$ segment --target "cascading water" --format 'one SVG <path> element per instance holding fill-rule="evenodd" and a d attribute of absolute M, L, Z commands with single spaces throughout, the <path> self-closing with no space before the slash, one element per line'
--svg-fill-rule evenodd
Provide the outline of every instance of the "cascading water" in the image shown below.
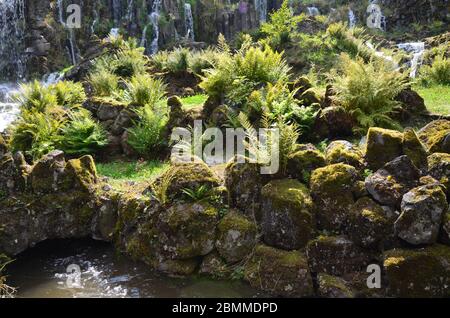
<path fill-rule="evenodd" d="M 398 44 L 398 48 L 403 50 L 409 53 L 412 53 L 412 57 L 410 61 L 410 66 L 411 70 L 410 75 L 411 78 L 415 78 L 417 76 L 417 72 L 419 68 L 422 64 L 423 62 L 423 58 L 425 51 L 425 43 L 423 42 L 412 42 L 410 43 L 402 43 Z"/>
<path fill-rule="evenodd" d="M 356 25 L 356 17 L 353 10 L 350 8 L 348 13 L 349 27 L 350 28 L 354 28 Z"/>
<path fill-rule="evenodd" d="M 77 62 L 77 55 L 78 49 L 76 43 L 75 33 L 73 28 L 67 26 L 66 21 L 65 23 L 64 10 L 65 6 L 64 5 L 64 0 L 58 0 L 57 3 L 58 10 L 59 16 L 59 20 L 60 24 L 64 26 L 64 27 L 68 32 L 68 49 L 72 64 L 75 65 Z"/>
<path fill-rule="evenodd" d="M 133 22 L 135 18 L 134 17 L 134 0 L 128 0 L 127 7 L 127 12 L 126 16 L 127 20 L 129 23 Z"/>
<path fill-rule="evenodd" d="M 254 3 L 255 9 L 258 15 L 258 18 L 261 24 L 267 21 L 267 19 L 268 5 L 267 0 L 255 0 Z"/>
<path fill-rule="evenodd" d="M 146 48 L 147 51 L 152 55 L 158 52 L 159 48 L 159 21 L 160 13 L 162 5 L 161 0 L 154 0 L 151 12 L 148 17 L 151 22 L 145 26 L 143 30 L 141 41 L 141 46 Z M 153 37 L 152 41 L 148 47 L 147 42 L 147 31 L 149 26 L 151 26 L 153 30 Z"/>
<path fill-rule="evenodd" d="M 0 73 L 1 73 L 0 77 L 13 78 L 22 78 L 25 73 L 25 64 L 24 57 L 21 53 L 24 47 L 25 29 L 25 4 L 24 0 L 0 0 Z"/>
<path fill-rule="evenodd" d="M 11 123 L 16 119 L 19 113 L 19 108 L 18 104 L 14 103 L 11 97 L 17 89 L 17 85 L 10 83 L 4 83 L 0 85 L 0 132 L 3 132 L 8 126 Z"/>
<path fill-rule="evenodd" d="M 316 16 L 320 15 L 320 12 L 318 8 L 316 7 L 307 7 L 307 12 L 308 16 Z"/>
<path fill-rule="evenodd" d="M 185 3 L 185 18 L 186 34 L 186 38 L 191 40 L 194 41 L 195 41 L 194 21 L 193 17 L 191 4 L 187 3 Z"/>

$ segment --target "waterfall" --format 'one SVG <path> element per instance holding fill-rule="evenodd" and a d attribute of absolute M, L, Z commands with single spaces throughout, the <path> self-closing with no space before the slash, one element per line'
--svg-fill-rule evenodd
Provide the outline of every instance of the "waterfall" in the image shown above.
<path fill-rule="evenodd" d="M 388 55 L 387 56 L 384 52 L 380 51 L 377 50 L 372 43 L 368 42 L 366 42 L 366 46 L 371 50 L 373 51 L 374 55 L 382 59 L 393 66 L 393 69 L 398 70 L 399 70 L 399 66 L 392 56 Z"/>
<path fill-rule="evenodd" d="M 10 83 L 4 83 L 0 85 L 0 132 L 3 132 L 8 126 L 11 123 L 16 119 L 19 113 L 19 109 L 18 104 L 14 103 L 11 98 L 12 94 L 17 91 L 17 85 Z"/>
<path fill-rule="evenodd" d="M 121 18 L 121 0 L 112 0 L 112 12 L 114 24 L 115 28 L 116 27 L 119 25 Z"/>
<path fill-rule="evenodd" d="M 93 17 L 94 17 L 93 21 L 91 25 L 91 34 L 94 35 L 95 33 L 95 26 L 98 24 L 99 16 L 98 12 L 94 7 L 93 12 Z"/>
<path fill-rule="evenodd" d="M 349 25 L 350 28 L 354 28 L 356 25 L 356 17 L 353 10 L 350 8 L 348 13 Z"/>
<path fill-rule="evenodd" d="M 193 17 L 191 4 L 187 3 L 185 3 L 185 18 L 186 34 L 186 38 L 191 40 L 194 41 L 195 41 L 194 21 Z"/>
<path fill-rule="evenodd" d="M 126 17 L 128 22 L 130 23 L 134 21 L 134 0 L 128 0 L 127 8 L 127 12 Z"/>
<path fill-rule="evenodd" d="M 375 28 L 386 31 L 387 27 L 386 17 L 383 14 L 380 5 L 378 4 L 378 0 L 369 0 L 369 6 L 368 6 L 366 11 L 369 15 L 367 22 L 367 26 L 370 28 Z"/>
<path fill-rule="evenodd" d="M 25 4 L 24 0 L 0 0 L 0 67 L 1 73 L 0 77 L 15 78 L 22 78 L 25 73 L 25 60 L 21 53 L 24 49 L 25 27 Z"/>
<path fill-rule="evenodd" d="M 267 17 L 268 5 L 267 0 L 255 0 L 254 3 L 255 9 L 257 13 L 260 23 L 263 23 L 267 21 Z"/>
<path fill-rule="evenodd" d="M 425 43 L 423 42 L 413 42 L 409 43 L 401 43 L 397 45 L 399 49 L 401 49 L 409 53 L 412 53 L 412 57 L 410 61 L 410 66 L 411 70 L 410 75 L 411 78 L 415 78 L 417 74 L 418 68 L 422 65 L 423 61 L 423 57 L 425 52 Z"/>
<path fill-rule="evenodd" d="M 59 17 L 59 21 L 62 26 L 67 30 L 68 34 L 68 52 L 71 59 L 72 64 L 75 65 L 77 62 L 77 53 L 78 49 L 76 43 L 75 33 L 73 28 L 67 26 L 64 15 L 64 0 L 58 0 L 57 3 Z"/>
<path fill-rule="evenodd" d="M 316 7 L 307 7 L 307 12 L 308 16 L 316 16 L 320 15 L 320 12 L 318 8 Z"/>

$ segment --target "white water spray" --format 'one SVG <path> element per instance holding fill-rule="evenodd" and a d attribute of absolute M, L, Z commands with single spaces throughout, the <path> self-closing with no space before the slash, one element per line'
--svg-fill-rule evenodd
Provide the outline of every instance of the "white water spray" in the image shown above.
<path fill-rule="evenodd" d="M 191 40 L 194 41 L 195 41 L 194 21 L 191 4 L 187 3 L 185 3 L 185 18 L 186 34 L 186 38 Z"/>
<path fill-rule="evenodd" d="M 415 78 L 417 76 L 417 72 L 419 68 L 422 64 L 425 51 L 425 43 L 423 42 L 412 42 L 410 43 L 404 43 L 398 44 L 398 48 L 412 54 L 412 57 L 410 61 L 410 66 L 411 70 L 410 75 L 411 78 Z"/>

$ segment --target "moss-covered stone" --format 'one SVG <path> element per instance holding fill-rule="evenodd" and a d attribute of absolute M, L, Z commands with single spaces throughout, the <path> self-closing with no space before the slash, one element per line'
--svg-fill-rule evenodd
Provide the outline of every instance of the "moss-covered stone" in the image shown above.
<path fill-rule="evenodd" d="M 213 250 L 216 236 L 216 224 L 218 220 L 218 213 L 216 209 L 210 205 L 205 203 L 185 203 L 181 204 L 176 204 L 160 213 L 157 221 L 158 239 L 158 244 L 161 250 L 161 254 L 166 255 L 168 259 L 187 259 L 208 254 Z"/>
<path fill-rule="evenodd" d="M 329 144 L 327 148 L 325 154 L 327 165 L 341 163 L 347 164 L 353 166 L 357 168 L 361 168 L 364 163 L 363 155 L 362 151 L 351 143 L 347 141 L 341 140 L 337 140 L 339 141 L 334 141 Z"/>
<path fill-rule="evenodd" d="M 68 161 L 66 167 L 66 171 L 67 175 L 74 178 L 75 182 L 75 187 L 88 191 L 92 190 L 92 186 L 97 182 L 97 173 L 95 164 L 93 158 L 89 154 L 78 159 L 73 159 Z"/>
<path fill-rule="evenodd" d="M 299 249 L 305 246 L 308 240 L 312 238 L 315 230 L 315 222 L 313 204 L 309 191 L 306 186 L 295 180 L 288 179 L 272 181 L 263 187 L 261 195 L 262 199 L 262 216 L 261 223 L 263 239 L 266 244 L 279 248 L 289 250 Z"/>
<path fill-rule="evenodd" d="M 428 154 L 426 149 L 424 145 L 422 144 L 414 130 L 411 128 L 405 128 L 403 135 L 403 153 L 409 157 L 417 168 L 424 170 L 428 169 L 427 168 L 427 160 Z"/>
<path fill-rule="evenodd" d="M 63 175 L 66 163 L 63 152 L 56 150 L 42 157 L 33 167 L 30 175 L 31 181 L 31 186 L 34 193 L 39 194 L 52 192 L 58 190 L 58 181 L 61 177 Z"/>
<path fill-rule="evenodd" d="M 450 212 L 449 212 L 444 215 L 441 229 L 440 234 L 439 240 L 440 242 L 449 246 L 450 246 Z"/>
<path fill-rule="evenodd" d="M 306 249 L 306 252 L 311 272 L 316 273 L 325 273 L 330 275 L 341 276 L 345 274 L 365 269 L 372 259 L 374 255 L 358 247 L 354 243 L 344 236 L 321 236 L 309 242 Z"/>
<path fill-rule="evenodd" d="M 380 243 L 390 235 L 392 236 L 394 231 L 393 222 L 396 220 L 389 219 L 386 215 L 382 207 L 368 197 L 365 197 L 358 200 L 352 207 L 347 228 L 347 232 L 351 240 L 352 240 L 357 244 L 363 247 L 381 247 Z"/>
<path fill-rule="evenodd" d="M 275 296 L 294 297 L 304 297 L 314 295 L 313 286 L 306 259 L 300 251 L 293 251 L 289 252 L 262 245 L 258 245 L 255 250 L 251 258 L 247 263 L 245 267 L 245 279 L 250 283 L 252 287 L 256 288 Z"/>
<path fill-rule="evenodd" d="M 157 270 L 170 275 L 181 276 L 185 276 L 192 275 L 195 271 L 199 264 L 199 260 L 195 258 L 191 259 L 181 260 L 172 260 L 170 259 L 158 262 Z"/>
<path fill-rule="evenodd" d="M 197 163 L 183 163 L 173 164 L 154 182 L 165 182 L 169 181 L 170 183 L 167 189 L 167 196 L 172 199 L 180 198 L 183 194 L 183 189 L 196 189 L 201 186 L 204 185 L 211 189 L 220 185 L 220 181 L 211 169 L 203 162 L 199 162 Z"/>
<path fill-rule="evenodd" d="M 439 152 L 444 153 L 450 153 L 450 120 L 441 119 L 443 120 L 437 120 L 430 123 L 423 128 L 418 132 L 418 135 L 423 144 L 427 147 L 427 150 L 431 153 Z"/>
<path fill-rule="evenodd" d="M 312 150 L 308 149 L 306 150 L 301 150 L 291 155 L 288 161 L 287 170 L 288 174 L 293 177 L 304 182 L 309 182 L 309 177 L 312 171 L 318 168 L 325 166 L 325 158 L 323 154 L 317 150 Z"/>
<path fill-rule="evenodd" d="M 432 184 L 415 188 L 404 195 L 401 205 L 401 214 L 395 223 L 395 231 L 400 238 L 411 244 L 417 245 L 424 244 L 432 244 L 436 242 L 438 237 L 439 232 L 443 218 L 448 208 L 448 204 L 444 193 L 439 185 Z"/>
<path fill-rule="evenodd" d="M 238 158 L 226 166 L 225 174 L 225 184 L 228 190 L 228 203 L 230 207 L 239 209 L 247 216 L 251 218 L 255 217 L 259 218 L 260 204 L 260 197 L 261 189 L 267 181 L 265 176 L 260 173 L 260 166 L 253 163 L 240 163 Z"/>
<path fill-rule="evenodd" d="M 384 268 L 389 285 L 389 292 L 391 296 L 412 298 L 421 297 L 450 297 L 450 247 L 442 245 L 435 245 L 430 247 L 418 249 L 396 249 L 386 252 L 384 258 Z"/>
<path fill-rule="evenodd" d="M 358 174 L 355 168 L 351 166 L 343 164 L 334 164 L 315 170 L 312 175 L 310 185 L 312 197 L 317 208 L 316 212 L 319 228 L 332 231 L 339 231 L 347 218 L 350 208 L 354 202 L 352 191 L 354 185 L 358 178 Z"/>
<path fill-rule="evenodd" d="M 429 174 L 438 181 L 446 187 L 447 191 L 447 195 L 450 199 L 450 154 L 446 153 L 434 153 L 428 157 Z"/>
<path fill-rule="evenodd" d="M 329 275 L 327 274 L 321 273 L 317 275 L 318 294 L 320 297 L 329 298 L 353 298 L 354 296 L 353 291 L 347 286 L 347 282 L 343 279 L 339 277 Z"/>
<path fill-rule="evenodd" d="M 250 254 L 257 242 L 257 228 L 255 223 L 247 218 L 241 215 L 236 211 L 230 211 L 219 223 L 217 229 L 217 233 L 216 248 L 220 255 L 225 259 L 227 263 L 233 263 L 242 260 Z"/>
<path fill-rule="evenodd" d="M 365 158 L 369 166 L 372 170 L 376 170 L 382 167 L 387 163 L 400 156 L 403 154 L 403 134 L 397 131 L 385 129 L 374 127 L 369 129 L 367 136 L 367 141 Z"/>
<path fill-rule="evenodd" d="M 204 257 L 200 266 L 198 273 L 202 275 L 206 275 L 213 278 L 218 279 L 222 279 L 229 278 L 233 271 L 231 267 L 227 266 L 226 262 L 223 259 L 216 251 L 212 252 Z"/>

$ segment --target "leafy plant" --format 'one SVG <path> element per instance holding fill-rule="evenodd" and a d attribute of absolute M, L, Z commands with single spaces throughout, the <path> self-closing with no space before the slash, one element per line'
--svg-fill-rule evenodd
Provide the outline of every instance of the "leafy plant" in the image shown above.
<path fill-rule="evenodd" d="M 430 66 L 426 65 L 421 67 L 420 74 L 420 79 L 421 83 L 425 86 L 429 86 L 432 84 L 446 85 L 450 85 L 450 60 L 444 57 L 443 53 L 442 55 L 437 55 Z"/>
<path fill-rule="evenodd" d="M 184 194 L 187 199 L 193 202 L 201 202 L 210 200 L 213 196 L 214 194 L 212 190 L 208 185 L 202 185 L 194 189 L 192 189 L 186 188 L 182 189 L 182 193 Z"/>
<path fill-rule="evenodd" d="M 100 124 L 93 120 L 91 115 L 88 110 L 80 109 L 81 110 L 69 112 L 68 116 L 70 121 L 61 129 L 61 136 L 59 146 L 65 153 L 73 155 L 82 155 L 95 153 L 97 151 L 108 144 L 108 141 L 105 130 L 100 125 Z"/>
<path fill-rule="evenodd" d="M 66 120 L 62 114 L 57 112 L 51 114 L 47 114 L 34 110 L 23 109 L 19 118 L 12 126 L 11 137 L 11 146 L 14 151 L 21 151 L 35 159 L 36 159 L 49 152 L 56 149 L 58 143 L 60 138 L 60 131 L 64 125 Z"/>
<path fill-rule="evenodd" d="M 114 94 L 118 89 L 118 85 L 119 77 L 107 70 L 102 67 L 97 68 L 99 69 L 94 69 L 94 71 L 90 74 L 88 79 L 92 86 L 94 91 L 97 96 L 105 97 L 114 95 Z"/>
<path fill-rule="evenodd" d="M 139 118 L 139 120 L 135 122 L 135 126 L 129 129 L 128 130 L 129 137 L 128 138 L 128 144 L 141 155 L 148 156 L 151 152 L 159 149 L 165 142 L 163 137 L 165 132 L 168 119 L 168 112 L 166 106 L 162 106 L 154 108 L 149 104 L 148 104 L 143 107 L 136 109 L 135 111 Z"/>
<path fill-rule="evenodd" d="M 148 104 L 152 107 L 162 100 L 165 94 L 166 85 L 160 80 L 154 78 L 147 74 L 137 74 L 132 77 L 130 81 L 126 82 L 126 89 L 124 93 L 124 99 L 131 104 L 143 106 Z"/>
<path fill-rule="evenodd" d="M 333 97 L 333 101 L 336 105 L 340 105 L 350 114 L 354 117 L 358 124 L 355 130 L 359 132 L 365 132 L 368 128 L 374 126 L 391 127 L 398 127 L 398 123 L 391 117 L 399 104 L 395 99 L 401 91 L 407 87 L 408 83 L 406 75 L 397 71 L 393 71 L 382 62 L 378 60 L 373 60 L 369 63 L 365 63 L 361 58 L 351 59 L 348 55 L 344 54 L 341 56 L 340 73 L 333 73 L 330 75 L 335 93 Z"/>
<path fill-rule="evenodd" d="M 86 97 L 83 87 L 81 83 L 76 83 L 69 81 L 59 81 L 59 82 L 51 86 L 51 91 L 55 94 L 58 105 L 68 108 L 79 107 L 85 101 Z"/>
<path fill-rule="evenodd" d="M 112 72 L 116 75 L 125 78 L 130 78 L 135 75 L 145 73 L 148 67 L 148 60 L 144 53 L 145 48 L 130 47 L 128 48 L 119 50 L 115 57 L 111 66 L 112 68 Z"/>
<path fill-rule="evenodd" d="M 161 178 L 160 178 L 151 184 L 150 187 L 151 194 L 161 205 L 165 205 L 169 202 L 168 191 L 169 188 L 174 178 L 177 171 L 177 168 L 172 168 L 167 171 L 167 172 L 162 174 Z"/>
<path fill-rule="evenodd" d="M 36 80 L 28 84 L 21 84 L 20 87 L 19 93 L 13 96 L 13 99 L 20 105 L 21 109 L 28 110 L 34 110 L 40 112 L 45 112 L 49 108 L 56 106 L 58 102 L 57 97 L 53 93 L 51 89 L 43 85 L 38 81 Z"/>

